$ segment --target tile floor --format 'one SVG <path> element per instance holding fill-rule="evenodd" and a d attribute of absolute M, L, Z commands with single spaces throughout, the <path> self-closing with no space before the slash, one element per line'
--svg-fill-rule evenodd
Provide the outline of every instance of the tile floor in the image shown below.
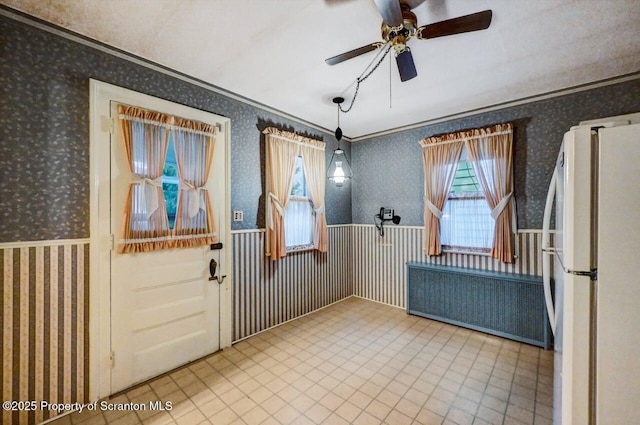
<path fill-rule="evenodd" d="M 107 412 L 103 411 L 76 413 L 54 421 L 54 425 L 133 424 L 387 424 L 460 424 L 551 424 L 552 398 L 553 353 L 527 345 L 426 319 L 408 315 L 400 309 L 353 297 L 238 343 L 232 347 L 113 398 L 109 403 L 172 401 L 171 411 Z"/>

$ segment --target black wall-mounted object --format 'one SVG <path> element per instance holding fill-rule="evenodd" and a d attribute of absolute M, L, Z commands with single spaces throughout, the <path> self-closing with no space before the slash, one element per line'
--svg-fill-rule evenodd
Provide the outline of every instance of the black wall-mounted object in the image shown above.
<path fill-rule="evenodd" d="M 223 243 L 219 242 L 210 245 L 210 250 L 221 250 L 223 247 Z"/>
<path fill-rule="evenodd" d="M 379 213 L 374 216 L 374 223 L 377 229 L 380 236 L 383 237 L 384 235 L 384 223 L 388 221 L 392 221 L 393 223 L 397 225 L 400 223 L 401 217 L 395 214 L 395 210 L 381 207 Z M 375 219 L 379 219 L 379 223 L 376 222 Z"/>

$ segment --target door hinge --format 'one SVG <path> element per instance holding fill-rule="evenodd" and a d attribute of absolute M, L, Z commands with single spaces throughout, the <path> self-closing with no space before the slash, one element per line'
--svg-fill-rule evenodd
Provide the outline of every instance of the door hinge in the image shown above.
<path fill-rule="evenodd" d="M 109 133 L 112 134 L 114 133 L 115 120 L 114 118 L 110 118 L 109 121 Z"/>
<path fill-rule="evenodd" d="M 110 250 L 114 250 L 115 248 L 115 238 L 114 234 L 110 234 L 109 237 L 109 248 Z"/>
<path fill-rule="evenodd" d="M 109 356 L 110 366 L 112 368 L 116 367 L 115 366 L 115 352 L 113 351 L 111 351 Z"/>

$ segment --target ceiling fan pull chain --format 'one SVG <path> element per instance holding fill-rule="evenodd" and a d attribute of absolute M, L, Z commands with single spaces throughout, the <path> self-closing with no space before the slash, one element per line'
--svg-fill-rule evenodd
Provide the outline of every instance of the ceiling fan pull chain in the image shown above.
<path fill-rule="evenodd" d="M 389 109 L 392 109 L 392 64 L 391 57 L 389 57 Z"/>
<path fill-rule="evenodd" d="M 349 106 L 347 109 L 343 109 L 340 104 L 338 106 L 341 112 L 345 113 L 349 112 L 352 108 L 354 104 L 356 97 L 357 97 L 360 84 L 360 80 L 361 81 L 358 77 L 355 91 Z"/>
<path fill-rule="evenodd" d="M 348 108 L 347 109 L 343 109 L 340 104 L 338 106 L 341 112 L 346 113 L 350 111 L 353 106 L 359 90 L 360 83 L 367 79 L 378 67 L 386 57 L 392 48 L 391 43 L 389 45 L 375 65 L 366 75 L 358 77 L 357 80 L 355 92 L 353 97 Z M 366 73 L 366 68 L 365 71 Z"/>

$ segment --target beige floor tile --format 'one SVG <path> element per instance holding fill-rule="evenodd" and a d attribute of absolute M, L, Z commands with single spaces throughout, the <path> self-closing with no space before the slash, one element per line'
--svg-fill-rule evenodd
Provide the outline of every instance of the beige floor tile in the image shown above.
<path fill-rule="evenodd" d="M 411 418 L 396 410 L 392 410 L 389 414 L 385 419 L 384 423 L 391 425 L 408 425 L 413 422 L 412 418 Z"/>
<path fill-rule="evenodd" d="M 355 418 L 362 412 L 362 409 L 351 403 L 346 401 L 336 409 L 335 412 L 350 423 L 352 423 Z"/>
<path fill-rule="evenodd" d="M 307 409 L 304 413 L 305 415 L 316 423 L 320 424 L 327 418 L 331 415 L 332 411 L 327 408 L 324 405 L 317 403 L 311 407 Z"/>
<path fill-rule="evenodd" d="M 294 423 L 299 416 L 301 416 L 300 412 L 292 406 L 287 404 L 285 405 L 274 413 L 273 412 L 273 417 L 281 423 L 286 425 L 289 424 Z"/>
<path fill-rule="evenodd" d="M 528 345 L 409 315 L 402 310 L 351 297 L 344 301 L 244 340 L 232 347 L 130 390 L 120 397 L 134 402 L 171 401 L 175 409 L 169 412 L 102 412 L 73 414 L 53 422 L 53 425 L 120 423 L 141 423 L 154 425 L 187 424 L 371 424 L 386 423 L 392 425 L 411 423 L 426 425 L 551 424 L 553 397 L 553 353 Z"/>

